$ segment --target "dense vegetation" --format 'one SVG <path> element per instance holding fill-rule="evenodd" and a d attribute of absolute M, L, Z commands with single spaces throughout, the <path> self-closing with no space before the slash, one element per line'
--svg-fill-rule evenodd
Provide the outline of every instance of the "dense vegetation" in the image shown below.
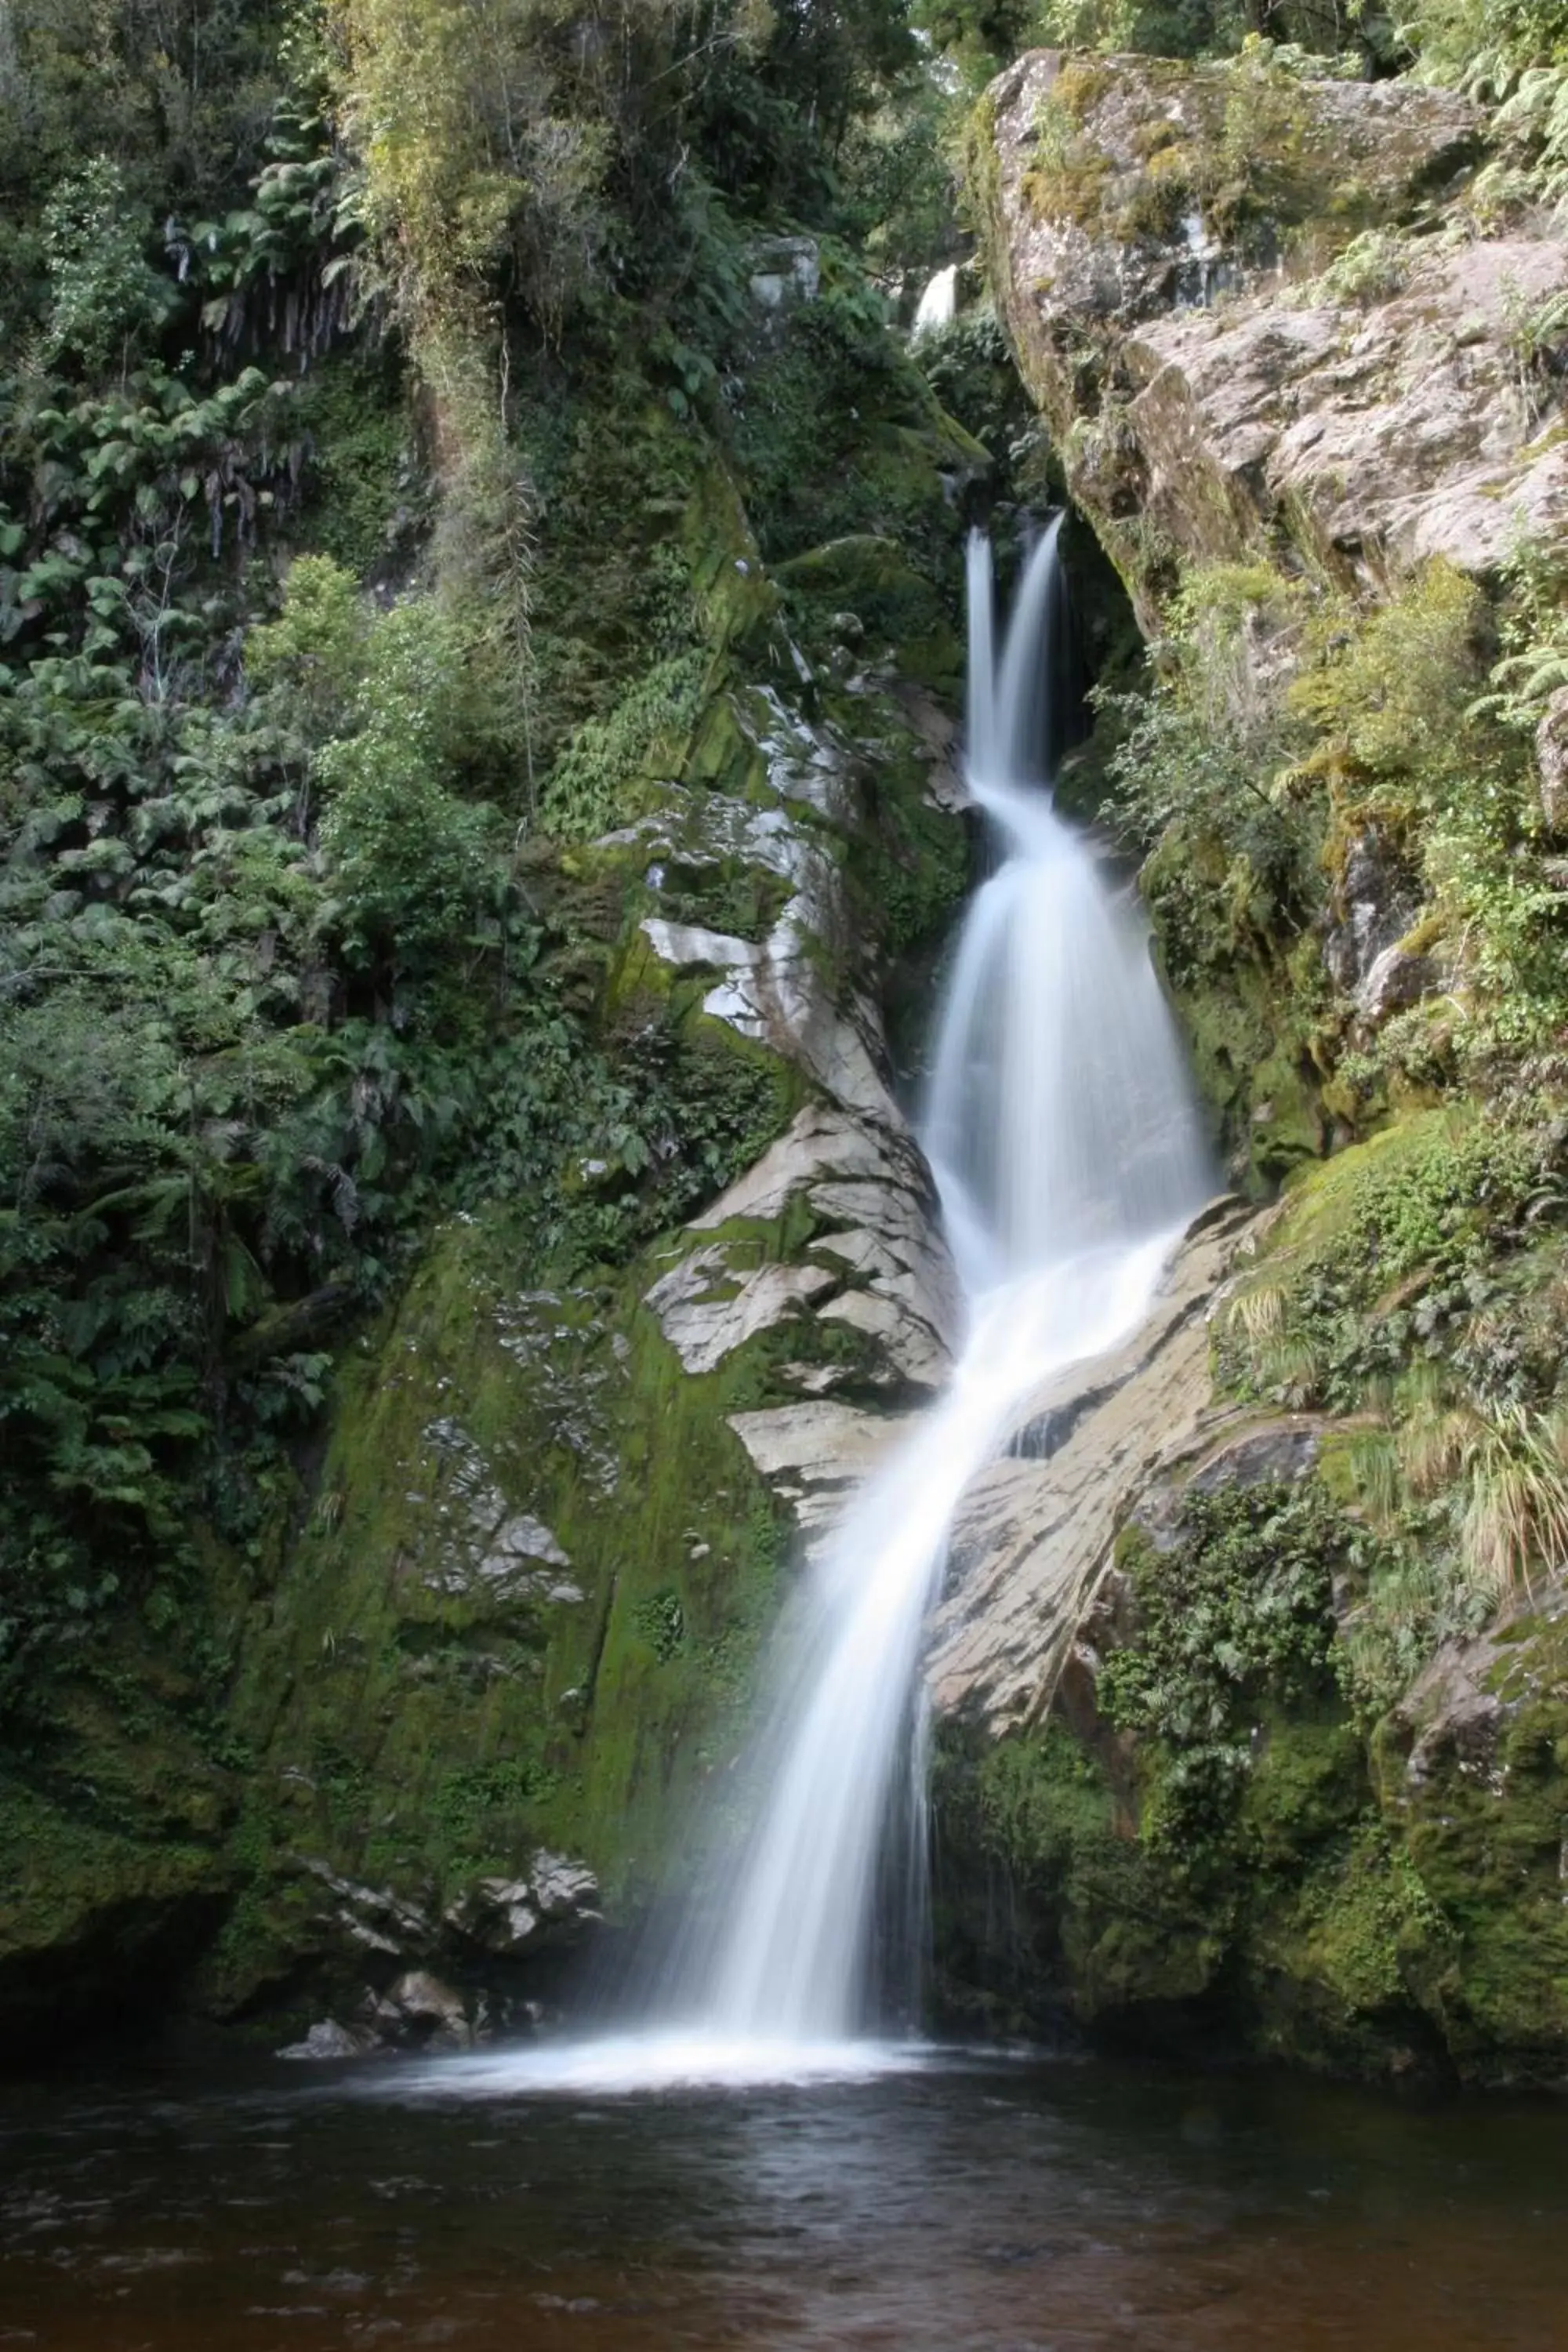
<path fill-rule="evenodd" d="M 937 1742 L 940 1934 L 953 2014 L 1011 2030 L 1076 2021 L 1169 2049 L 1181 2028 L 1312 2065 L 1556 2082 L 1561 2071 L 1562 1573 L 1568 1556 L 1568 858 L 1562 749 L 1568 709 L 1568 558 L 1553 510 L 1518 518 L 1500 548 L 1450 542 L 1455 561 L 1403 559 L 1369 521 L 1381 453 L 1369 431 L 1359 487 L 1337 394 L 1296 361 L 1314 335 L 1377 404 L 1416 375 L 1405 334 L 1475 331 L 1436 288 L 1469 263 L 1497 288 L 1489 364 L 1529 461 L 1562 446 L 1568 304 L 1509 275 L 1525 249 L 1552 286 L 1568 185 L 1568 17 L 1558 5 L 1438 0 L 1420 6 L 954 8 L 930 21 L 975 79 L 1035 41 L 1199 60 L 1195 75 L 1073 59 L 982 101 L 969 152 L 1020 356 L 1077 492 L 1132 590 L 1149 642 L 1146 674 L 1106 677 L 1081 789 L 1132 858 L 1235 1184 L 1280 1201 L 1248 1243 L 1210 1322 L 1217 1417 L 1139 1494 L 1039 1714 L 994 1738 L 950 1718 Z M 1335 98 L 1324 79 L 1400 74 L 1478 102 L 1444 194 L 1415 184 L 1380 216 L 1352 173 L 1300 165 Z M 1192 208 L 1239 269 L 1192 334 L 1163 316 L 1175 224 Z M 1318 432 L 1341 467 L 1291 463 Z"/>
<path fill-rule="evenodd" d="M 292 1487 L 292 1454 L 320 1409 L 335 1338 L 389 1290 L 434 1213 L 500 1192 L 523 1204 L 544 1259 L 614 1259 L 753 1148 L 761 1098 L 653 1039 L 631 1054 L 595 1029 L 582 958 L 597 917 L 552 886 L 552 846 L 622 822 L 683 737 L 731 622 L 704 588 L 714 551 L 683 543 L 679 520 L 713 451 L 742 478 L 769 561 L 866 522 L 870 493 L 823 481 L 858 379 L 890 365 L 885 306 L 857 255 L 898 278 L 951 235 L 936 113 L 900 7 L 559 13 L 509 0 L 483 15 L 419 0 L 359 0 L 321 13 L 199 0 L 176 14 L 24 0 L 0 24 L 0 1680 L 26 1716 L 45 1665 L 129 1602 L 158 1631 L 181 1624 L 199 1578 L 194 1526 L 254 1549 Z M 757 236 L 806 226 L 823 241 L 810 343 L 738 400 Z M 589 1200 L 568 1173 L 588 1160 L 615 1171 Z"/>

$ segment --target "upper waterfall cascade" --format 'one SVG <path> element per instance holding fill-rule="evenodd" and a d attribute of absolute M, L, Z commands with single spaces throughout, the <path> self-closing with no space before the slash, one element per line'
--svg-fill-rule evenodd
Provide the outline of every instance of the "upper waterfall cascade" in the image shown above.
<path fill-rule="evenodd" d="M 1055 814 L 1043 768 L 1065 595 L 1054 524 L 1029 554 L 1000 654 L 995 647 L 991 548 L 975 533 L 969 554 L 968 783 L 994 834 L 1000 861 L 973 899 L 957 945 L 939 1026 L 923 1133 L 968 1303 L 968 1331 L 948 1391 L 872 1472 L 805 1579 L 778 1641 L 769 1711 L 752 1756 L 751 1828 L 719 1902 L 692 1923 L 639 2033 L 535 2056 L 462 2063 L 525 2067 L 531 2080 L 605 2085 L 851 2070 L 873 2062 L 887 1958 L 876 1937 L 893 1844 L 907 1857 L 898 1887 L 907 1929 L 919 1918 L 925 1845 L 920 1662 L 923 1626 L 941 1581 L 950 1524 L 964 1492 L 1044 1377 L 1115 1345 L 1145 1312 L 1174 1239 L 1208 1192 L 1206 1161 L 1175 1034 L 1139 923 L 1087 841 Z"/>
<path fill-rule="evenodd" d="M 916 339 L 951 324 L 956 313 L 958 265 L 949 265 L 931 276 L 922 291 L 912 325 L 911 335 Z"/>

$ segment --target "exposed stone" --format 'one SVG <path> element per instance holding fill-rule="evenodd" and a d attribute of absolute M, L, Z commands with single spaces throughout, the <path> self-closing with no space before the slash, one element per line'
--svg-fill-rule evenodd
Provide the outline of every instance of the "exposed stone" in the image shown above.
<path fill-rule="evenodd" d="M 710 971 L 718 977 L 702 1002 L 707 1013 L 805 1069 L 832 1097 L 853 1112 L 898 1124 L 899 1116 L 883 1073 L 879 1024 L 873 1006 L 842 979 L 852 960 L 853 942 L 841 875 L 834 859 L 787 804 L 801 798 L 836 824 L 847 822 L 854 803 L 848 751 L 826 730 L 814 730 L 767 690 L 758 689 L 736 717 L 748 727 L 780 804 L 763 809 L 714 793 L 702 804 L 701 825 L 708 855 L 743 858 L 791 885 L 791 895 L 763 941 L 751 940 L 655 915 L 643 918 L 641 930 L 657 957 L 676 969 Z M 677 845 L 668 821 L 655 817 L 633 831 L 655 854 Z"/>
<path fill-rule="evenodd" d="M 1034 1449 L 997 1462 L 973 1484 L 955 1517 L 945 1593 L 934 1622 L 926 1672 L 935 1710 L 981 1725 L 995 1736 L 1036 1719 L 1050 1695 L 1118 1527 L 1136 1496 L 1176 1463 L 1190 1459 L 1218 1427 L 1209 1374 L 1205 1312 L 1257 1215 L 1235 1202 L 1219 1204 L 1199 1220 L 1176 1256 L 1147 1321 L 1122 1347 L 1053 1378 L 1020 1410 L 1016 1441 Z"/>
<path fill-rule="evenodd" d="M 1568 833 L 1568 687 L 1559 688 L 1550 698 L 1537 729 L 1535 743 L 1542 814 L 1550 830 L 1558 835 Z"/>
<path fill-rule="evenodd" d="M 1324 962 L 1338 989 L 1354 995 L 1369 980 L 1375 966 L 1408 933 L 1420 900 L 1408 872 L 1374 830 L 1358 834 L 1348 849 L 1335 891 L 1332 916 L 1324 941 Z"/>
<path fill-rule="evenodd" d="M 1266 558 L 1283 535 L 1310 560 L 1377 587 L 1390 568 L 1441 555 L 1473 575 L 1492 575 L 1523 535 L 1552 537 L 1568 522 L 1568 449 L 1542 425 L 1554 394 L 1521 375 L 1516 320 L 1568 289 L 1568 249 L 1553 233 L 1405 244 L 1385 284 L 1342 299 L 1330 280 L 1281 271 L 1280 246 L 1303 220 L 1343 245 L 1356 227 L 1401 226 L 1431 202 L 1473 153 L 1480 118 L 1458 96 L 1403 82 L 1371 84 L 1287 75 L 1242 61 L 1226 68 L 1123 57 L 1079 61 L 1039 51 L 1017 60 L 990 91 L 996 168 L 989 185 L 989 239 L 1000 295 L 1026 378 L 1055 431 L 1071 488 L 1129 580 L 1146 625 L 1157 625 L 1162 582 L 1151 549 L 1208 562 Z M 1240 202 L 1235 175 L 1213 170 L 1234 105 L 1257 116 Z M 1336 223 L 1329 192 L 1352 188 L 1354 217 Z"/>
<path fill-rule="evenodd" d="M 509 1559 L 532 1559 L 563 1568 L 571 1566 L 570 1559 L 550 1529 L 536 1518 L 524 1515 L 510 1518 L 489 1538 L 492 1553 Z"/>
<path fill-rule="evenodd" d="M 687 1228 L 694 1234 L 742 1225 L 775 1226 L 795 1201 L 808 1204 L 815 1232 L 805 1265 L 746 1264 L 756 1244 L 745 1238 L 705 1244 L 685 1256 L 647 1293 L 646 1301 L 689 1373 L 710 1371 L 747 1340 L 793 1317 L 808 1331 L 812 1320 L 849 1325 L 871 1341 L 882 1370 L 861 1365 L 858 1377 L 889 1390 L 940 1388 L 949 1368 L 961 1310 L 956 1278 L 940 1226 L 931 1174 L 902 1122 L 863 1121 L 833 1106 L 811 1105 L 744 1176 Z M 826 1389 L 846 1369 L 831 1359 L 796 1384 Z"/>
<path fill-rule="evenodd" d="M 645 1300 L 689 1374 L 711 1371 L 730 1352 L 793 1313 L 823 1290 L 834 1288 L 837 1277 L 822 1266 L 768 1264 L 736 1280 L 725 1249 L 712 1246 L 693 1252 L 649 1290 Z"/>
<path fill-rule="evenodd" d="M 275 2053 L 278 2057 L 295 2061 L 328 2062 L 363 2055 L 374 2043 L 374 2037 L 363 2032 L 351 2031 L 331 2017 L 312 2023 L 302 2040 L 280 2048 Z"/>
<path fill-rule="evenodd" d="M 790 1506 L 798 1525 L 809 1535 L 820 1535 L 834 1524 L 851 1491 L 911 1418 L 868 1412 L 838 1402 L 823 1401 L 731 1415 L 730 1424 L 744 1444 L 757 1471 Z"/>
<path fill-rule="evenodd" d="M 466 1941 L 499 1956 L 513 1957 L 543 1945 L 569 1941 L 582 1929 L 599 1924 L 599 1881 L 587 1864 L 541 1848 L 534 1855 L 527 1876 L 512 1880 L 491 1876 L 482 1879 L 446 1911 L 446 1925 Z"/>
<path fill-rule="evenodd" d="M 781 236 L 759 240 L 752 248 L 749 257 L 751 267 L 750 289 L 753 299 L 764 311 L 778 312 L 791 303 L 815 300 L 820 283 L 820 254 L 816 239 L 803 236 Z"/>
<path fill-rule="evenodd" d="M 425 2046 L 457 2048 L 469 2046 L 474 2039 L 462 1994 L 428 1971 L 421 1969 L 405 1972 L 389 1988 L 384 2000 L 401 2025 L 401 2037 Z"/>
<path fill-rule="evenodd" d="M 956 720 L 939 705 L 928 690 L 911 682 L 903 682 L 894 688 L 900 701 L 920 736 L 931 761 L 927 790 L 931 804 L 952 813 L 960 813 L 973 804 L 960 755 L 959 729 Z"/>
<path fill-rule="evenodd" d="M 299 1856 L 298 1867 L 325 1888 L 331 1899 L 327 1919 L 351 1941 L 365 1950 L 395 1958 L 429 1949 L 439 1933 L 430 1916 L 390 1889 L 360 1884 L 335 1871 L 321 1857 Z"/>
<path fill-rule="evenodd" d="M 595 1874 L 584 1864 L 542 1850 L 534 1855 L 530 1880 L 542 1916 L 550 1921 L 570 1917 L 596 1918 L 599 1886 Z"/>
<path fill-rule="evenodd" d="M 1433 958 L 1394 944 L 1378 954 L 1355 993 L 1356 1009 L 1363 1018 L 1374 1024 L 1431 994 L 1440 984 L 1440 969 Z"/>

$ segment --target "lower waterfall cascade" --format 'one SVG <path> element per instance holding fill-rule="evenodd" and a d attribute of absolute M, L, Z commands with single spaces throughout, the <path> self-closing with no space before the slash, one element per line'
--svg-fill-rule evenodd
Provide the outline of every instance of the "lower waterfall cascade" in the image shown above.
<path fill-rule="evenodd" d="M 1173 1025 L 1138 919 L 1089 842 L 1055 814 L 1045 768 L 1066 603 L 1057 520 L 1030 551 L 998 652 L 989 541 L 970 538 L 967 782 L 1000 856 L 970 905 L 951 964 L 921 1127 L 967 1307 L 964 1340 L 947 1391 L 878 1463 L 805 1570 L 773 1651 L 771 1699 L 750 1759 L 751 1823 L 740 1849 L 725 1848 L 721 1899 L 710 1883 L 630 2026 L 586 2040 L 441 2062 L 440 2072 L 562 2088 L 634 2089 L 682 2081 L 763 2081 L 859 2073 L 909 2061 L 909 2042 L 886 2039 L 889 1979 L 918 1951 L 924 1912 L 924 1747 L 919 1666 L 924 1624 L 941 1585 L 952 1517 L 970 1482 L 1004 1444 L 1022 1404 L 1047 1376 L 1116 1345 L 1146 1312 L 1175 1240 L 1211 1190 L 1206 1156 Z M 893 1844 L 906 1856 L 891 1931 L 876 1949 Z"/>

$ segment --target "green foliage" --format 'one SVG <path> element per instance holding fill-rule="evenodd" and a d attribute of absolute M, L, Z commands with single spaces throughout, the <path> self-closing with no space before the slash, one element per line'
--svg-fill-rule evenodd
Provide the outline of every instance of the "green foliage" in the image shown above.
<path fill-rule="evenodd" d="M 1303 299 L 1372 305 L 1393 299 L 1405 285 L 1409 268 L 1408 247 L 1395 232 L 1373 227 L 1356 236 L 1319 278 L 1303 289 Z"/>
<path fill-rule="evenodd" d="M 1447 794 L 1457 775 L 1469 772 L 1475 753 L 1462 734 L 1468 687 L 1478 677 L 1483 599 L 1477 586 L 1448 564 L 1436 560 L 1401 584 L 1399 593 L 1360 614 L 1330 599 L 1315 615 L 1310 662 L 1289 689 L 1290 705 L 1327 742 L 1331 756 L 1373 784 L 1384 803 L 1394 805 L 1409 778 L 1428 807 Z"/>
<path fill-rule="evenodd" d="M 679 1592 L 667 1587 L 638 1601 L 631 1615 L 637 1636 L 649 1647 L 660 1663 L 668 1663 L 679 1654 L 686 1637 L 684 1611 Z"/>
<path fill-rule="evenodd" d="M 1489 674 L 1490 693 L 1472 706 L 1472 716 L 1478 719 L 1495 714 L 1504 726 L 1520 730 L 1535 729 L 1551 697 L 1568 682 L 1568 567 L 1555 545 L 1538 540 L 1526 540 L 1514 552 L 1504 572 L 1505 593 L 1500 622 L 1501 655 Z"/>
<path fill-rule="evenodd" d="M 1040 47 L 1188 58 L 1230 52 L 1238 46 L 1257 13 L 1241 0 L 926 0 L 917 16 L 937 47 L 955 55 L 977 85 L 1026 47 Z"/>
<path fill-rule="evenodd" d="M 1332 1484 L 1378 1538 L 1364 1598 L 1346 1633 L 1346 1688 L 1373 1715 L 1385 1708 L 1446 1637 L 1475 1631 L 1498 1606 L 1568 1553 L 1568 1484 L 1564 1475 L 1562 1297 L 1559 1283 L 1562 1187 L 1550 1129 L 1433 1112 L 1408 1121 L 1314 1174 L 1293 1204 L 1261 1267 L 1240 1289 L 1216 1335 L 1220 1379 L 1240 1393 L 1293 1408 L 1318 1403 L 1353 1419 L 1332 1455 Z"/>
<path fill-rule="evenodd" d="M 262 142 L 281 82 L 279 13 L 239 0 L 207 0 L 175 14 L 143 8 L 102 9 L 89 0 L 11 0 L 0 45 L 0 206 L 22 207 L 89 157 L 107 154 L 125 169 L 136 200 L 169 210 L 243 189 L 260 162 Z"/>
<path fill-rule="evenodd" d="M 542 825 L 563 839 L 589 839 L 643 813 L 642 792 L 658 777 L 660 753 L 665 775 L 675 775 L 682 765 L 687 738 L 698 711 L 708 660 L 694 650 L 673 656 L 658 664 L 626 693 L 605 718 L 584 720 L 556 760 L 542 792 L 540 812 Z"/>
<path fill-rule="evenodd" d="M 1507 654 L 1489 696 L 1476 695 L 1490 667 L 1493 619 L 1479 588 L 1441 562 L 1398 582 L 1384 602 L 1360 606 L 1321 578 L 1287 578 L 1264 566 L 1193 567 L 1172 599 L 1152 694 L 1104 698 L 1121 739 L 1110 762 L 1111 814 L 1147 858 L 1142 877 L 1167 970 L 1179 988 L 1202 992 L 1227 985 L 1226 974 L 1261 972 L 1272 992 L 1282 944 L 1334 911 L 1338 877 L 1355 844 L 1375 835 L 1386 863 L 1406 871 L 1426 902 L 1418 943 L 1444 966 L 1448 992 L 1387 1021 L 1374 1038 L 1334 1036 L 1327 1000 L 1313 1008 L 1310 1048 L 1318 1071 L 1332 1075 L 1340 1113 L 1359 1120 L 1395 1090 L 1447 1084 L 1462 1074 L 1496 1070 L 1548 1046 L 1562 1019 L 1561 899 L 1540 848 L 1535 779 L 1520 734 L 1541 706 L 1520 698 L 1550 681 L 1553 654 L 1532 640 L 1554 627 L 1558 582 L 1522 561 L 1501 616 Z M 1289 990 L 1297 995 L 1302 974 L 1292 963 Z"/>
<path fill-rule="evenodd" d="M 247 635 L 245 667 L 251 685 L 263 691 L 280 687 L 308 740 L 330 739 L 345 730 L 351 713 L 363 699 L 371 660 L 372 617 L 353 576 L 331 556 L 304 554 L 294 561 L 285 582 L 281 610 L 276 621 L 258 625 Z"/>
<path fill-rule="evenodd" d="M 384 344 L 374 360 L 347 352 L 319 360 L 295 392 L 291 406 L 300 439 L 311 456 L 302 486 L 300 535 L 360 579 L 388 568 L 426 520 L 424 484 L 415 470 L 413 436 L 395 350 Z"/>
<path fill-rule="evenodd" d="M 856 522 L 917 522 L 928 573 L 952 558 L 931 449 L 961 443 L 889 334 L 860 257 L 904 268 L 947 247 L 944 114 L 890 0 L 794 17 L 660 7 L 605 31 L 523 0 L 487 9 L 357 0 L 326 26 L 225 0 L 185 15 L 16 0 L 0 18 L 0 1685 L 7 1740 L 95 1814 L 118 1801 L 81 1719 L 98 1707 L 125 1742 L 191 1738 L 215 1840 L 224 1809 L 211 1779 L 249 1757 L 229 1717 L 235 1626 L 286 1570 L 322 1411 L 373 1313 L 401 1292 L 437 1223 L 508 1202 L 508 1277 L 614 1286 L 616 1267 L 729 1183 L 784 1127 L 802 1098 L 797 1074 L 701 1013 L 701 983 L 621 971 L 616 944 L 641 884 L 526 836 L 540 816 L 577 843 L 616 824 L 680 767 L 706 689 L 742 685 L 787 650 L 743 508 L 747 467 L 779 539 L 816 540 L 825 483 Z M 606 1670 L 739 1697 L 779 1563 L 780 1530 L 748 1487 L 736 1561 L 686 1574 L 684 1545 L 626 1594 Z M 539 1727 L 538 1643 L 509 1633 L 496 1658 L 520 1692 L 517 1752 L 421 1782 L 447 1862 L 500 1863 L 560 1789 Z M 750 293 L 760 223 L 825 236 L 822 317 L 773 337 Z M 674 877 L 683 914 L 767 929 L 778 886 L 731 863 Z M 341 1736 L 314 1750 L 325 1839 L 354 1835 L 374 1777 Z M 886 825 L 901 925 L 929 917 L 928 844 L 905 834 Z M 482 1681 L 489 1661 L 445 1633 L 416 1660 L 437 1698 Z M 360 1633 L 326 1614 L 299 1675 L 331 1681 Z M 647 1427 L 689 1459 L 663 1393 L 647 1400 Z M 720 1605 L 730 1574 L 751 1581 L 743 1627 Z M 702 1441 L 711 1402 L 676 1405 Z M 403 1833 L 384 1831 L 374 1866 L 392 1870 Z"/>
<path fill-rule="evenodd" d="M 1417 52 L 1423 68 L 1436 79 L 1482 82 L 1496 95 L 1505 95 L 1507 84 L 1522 71 L 1568 59 L 1568 10 L 1560 0 L 1414 0 L 1405 14 L 1404 37 Z"/>
<path fill-rule="evenodd" d="M 1431 1112 L 1408 1119 L 1356 1153 L 1329 1164 L 1306 1184 L 1264 1273 L 1242 1290 L 1222 1339 L 1221 1365 L 1278 1402 L 1321 1402 L 1351 1412 L 1366 1402 L 1370 1384 L 1395 1376 L 1412 1352 L 1442 1343 L 1489 1301 L 1492 1268 L 1500 1255 L 1519 1245 L 1532 1211 L 1551 1198 L 1542 1139 L 1531 1130 L 1498 1120 Z"/>
<path fill-rule="evenodd" d="M 1026 507 L 1048 501 L 1048 435 L 1024 388 L 994 308 L 985 303 L 963 310 L 947 327 L 924 335 L 913 350 L 916 362 L 943 409 L 960 422 L 991 454 L 1000 490 L 1013 492 Z"/>
<path fill-rule="evenodd" d="M 50 300 L 45 343 L 47 358 L 73 355 L 91 374 L 142 336 L 154 331 L 174 303 L 170 288 L 148 266 L 142 257 L 149 223 L 130 199 L 122 171 L 100 155 L 59 185 L 46 206 L 43 226 L 44 251 L 50 282 Z"/>
<path fill-rule="evenodd" d="M 319 651 L 322 668 L 345 688 L 354 730 L 321 744 L 314 764 L 325 803 L 320 837 L 332 904 L 325 915 L 351 963 L 404 971 L 436 950 L 470 945 L 475 918 L 489 891 L 495 862 L 486 850 L 494 835 L 493 812 L 458 800 L 446 781 L 482 746 L 481 721 L 469 698 L 464 671 L 465 648 L 451 621 L 426 597 L 407 599 L 377 616 L 362 640 L 355 639 L 342 604 L 342 576 L 319 564 L 309 591 L 329 632 Z"/>
<path fill-rule="evenodd" d="M 1252 1766 L 1251 1735 L 1261 1710 L 1310 1707 L 1329 1689 L 1333 1626 L 1331 1574 L 1354 1546 L 1357 1532 L 1317 1486 L 1267 1484 L 1189 1493 L 1184 1503 L 1180 1543 L 1165 1553 L 1137 1544 L 1129 1547 L 1138 1624 L 1136 1640 L 1109 1658 L 1100 1681 L 1100 1707 L 1112 1724 L 1155 1742 L 1159 1763 L 1142 1827 L 1152 1845 L 1191 1854 L 1226 1830 Z"/>
<path fill-rule="evenodd" d="M 954 152 L 963 124 L 957 101 L 942 91 L 934 77 L 919 71 L 873 114 L 852 126 L 837 156 L 839 226 L 878 270 L 900 270 L 912 277 L 927 274 L 951 258 L 956 194 Z"/>
<path fill-rule="evenodd" d="M 1124 730 L 1110 764 L 1112 812 L 1131 842 L 1154 854 L 1145 870 L 1145 887 L 1173 977 L 1184 977 L 1298 926 L 1315 905 L 1321 822 L 1290 788 L 1289 774 L 1300 739 L 1271 683 L 1279 657 L 1300 628 L 1301 592 L 1265 569 L 1222 566 L 1191 572 L 1172 605 L 1167 633 L 1154 652 L 1160 669 L 1152 695 L 1102 697 L 1102 712 Z"/>

